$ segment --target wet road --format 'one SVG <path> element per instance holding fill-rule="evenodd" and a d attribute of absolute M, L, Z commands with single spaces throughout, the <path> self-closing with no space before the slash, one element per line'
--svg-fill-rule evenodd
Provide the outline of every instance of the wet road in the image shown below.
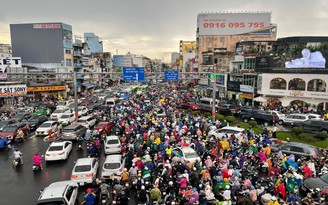
<path fill-rule="evenodd" d="M 49 146 L 49 143 L 42 140 L 44 138 L 30 136 L 26 141 L 17 145 L 19 149 L 23 154 L 24 165 L 23 165 L 15 170 L 12 166 L 13 154 L 13 150 L 0 151 L 0 192 L 3 194 L 0 200 L 0 204 L 7 205 L 11 204 L 18 205 L 29 205 L 36 204 L 37 200 L 40 195 L 39 191 L 46 187 L 51 183 L 64 180 L 70 180 L 71 172 L 74 166 L 75 159 L 87 156 L 86 152 L 77 152 L 74 145 L 68 160 L 64 161 L 50 162 L 46 163 L 43 161 L 44 168 L 41 172 L 33 173 L 32 168 L 32 158 L 35 152 L 43 155 Z M 79 204 L 83 201 L 83 197 L 86 187 L 79 188 Z M 101 156 L 98 172 L 98 176 L 100 176 L 99 171 L 103 163 L 104 156 Z M 130 200 L 130 204 L 135 204 L 134 200 Z"/>

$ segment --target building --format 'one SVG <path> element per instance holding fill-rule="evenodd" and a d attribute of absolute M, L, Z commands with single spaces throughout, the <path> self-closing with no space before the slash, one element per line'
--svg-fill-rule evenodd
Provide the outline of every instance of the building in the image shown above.
<path fill-rule="evenodd" d="M 172 52 L 174 53 L 171 53 L 171 65 L 173 68 L 177 68 L 178 63 L 179 65 L 180 54 L 176 52 Z"/>
<path fill-rule="evenodd" d="M 18 56 L 22 58 L 23 66 L 26 66 L 38 68 L 56 69 L 65 67 L 69 71 L 73 71 L 73 47 L 72 30 L 72 26 L 64 23 L 58 22 L 53 22 L 51 23 L 37 23 L 15 24 L 10 24 L 10 28 L 12 51 L 13 56 Z"/>
<path fill-rule="evenodd" d="M 234 58 L 233 54 L 237 52 L 240 48 L 236 48 L 237 43 L 247 41 L 276 41 L 276 34 L 277 30 L 275 25 L 271 23 L 271 13 L 267 12 L 258 12 L 234 13 L 222 12 L 220 13 L 199 13 L 197 19 L 197 30 L 196 37 L 197 48 L 196 46 L 197 60 L 199 64 L 198 72 L 207 71 L 213 72 L 213 68 L 217 67 L 214 62 L 220 63 L 219 67 L 222 71 L 227 72 L 230 64 L 230 60 Z M 221 55 L 221 62 L 215 58 L 209 63 L 209 55 L 213 56 L 216 51 L 224 51 L 226 55 Z"/>
<path fill-rule="evenodd" d="M 99 53 L 103 52 L 103 43 L 98 36 L 97 36 L 93 33 L 84 33 L 84 41 L 87 45 L 88 44 L 89 49 L 85 51 L 86 56 L 87 55 L 91 55 L 93 53 Z"/>
<path fill-rule="evenodd" d="M 11 45 L 9 44 L 0 44 L 0 57 L 10 57 L 12 56 L 12 52 Z"/>
<path fill-rule="evenodd" d="M 327 87 L 328 79 L 328 67 L 327 63 L 328 55 L 328 37 L 289 37 L 279 39 L 273 45 L 273 49 L 271 55 L 256 57 L 256 71 L 258 74 L 257 89 L 259 94 L 262 94 L 267 101 L 266 104 L 270 106 L 278 106 L 276 105 L 288 106 L 307 107 L 314 110 L 326 110 L 328 103 L 328 91 Z"/>

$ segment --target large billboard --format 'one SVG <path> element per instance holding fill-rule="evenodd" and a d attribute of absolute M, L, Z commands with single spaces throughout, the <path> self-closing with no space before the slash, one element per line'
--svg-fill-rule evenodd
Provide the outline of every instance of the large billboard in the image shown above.
<path fill-rule="evenodd" d="M 271 34 L 267 32 L 262 31 L 269 31 L 269 28 L 271 28 L 271 13 L 259 13 L 253 12 L 255 13 L 203 13 L 199 14 L 197 20 L 199 31 L 199 35 L 236 35 L 241 34 L 252 33 L 256 32 L 256 33 L 265 35 L 266 34 Z"/>
<path fill-rule="evenodd" d="M 21 95 L 26 95 L 27 93 L 27 89 L 26 85 L 9 85 L 7 86 L 0 86 L 0 97 L 7 97 Z"/>
<path fill-rule="evenodd" d="M 113 57 L 114 61 L 113 62 L 113 66 L 126 67 L 131 67 L 132 65 L 132 59 L 130 55 L 114 55 Z"/>
<path fill-rule="evenodd" d="M 62 24 L 63 26 L 63 47 L 66 48 L 71 48 L 72 50 L 73 46 L 73 42 L 72 31 L 72 26 L 66 24 Z"/>

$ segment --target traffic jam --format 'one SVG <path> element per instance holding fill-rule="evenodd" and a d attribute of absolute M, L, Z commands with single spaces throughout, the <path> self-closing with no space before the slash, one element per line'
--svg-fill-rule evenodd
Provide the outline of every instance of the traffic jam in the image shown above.
<path fill-rule="evenodd" d="M 123 84 L 104 89 L 99 89 L 86 96 L 78 96 L 78 113 L 75 113 L 75 102 L 71 96 L 64 100 L 53 99 L 31 100 L 22 101 L 13 107 L 1 110 L 0 133 L 0 144 L 1 154 L 10 154 L 12 167 L 18 174 L 23 167 L 31 171 L 37 180 L 38 176 L 47 173 L 48 165 L 54 163 L 64 163 L 74 156 L 78 156 L 74 161 L 72 170 L 68 170 L 70 177 L 64 180 L 53 181 L 43 188 L 36 199 L 38 205 L 81 204 L 91 205 L 96 204 L 136 204 L 140 205 L 157 204 L 201 204 L 225 205 L 238 204 L 245 205 L 260 204 L 264 205 L 293 204 L 325 204 L 328 200 L 328 179 L 327 150 L 310 145 L 276 138 L 277 126 L 289 127 L 298 123 L 288 116 L 305 115 L 307 120 L 322 117 L 316 114 L 283 113 L 274 109 L 267 111 L 235 102 L 228 102 L 223 99 L 214 102 L 210 97 L 201 95 L 193 85 L 163 82 L 154 84 Z M 21 148 L 28 147 L 33 139 L 41 140 L 46 151 L 35 150 L 30 163 Z M 216 113 L 212 114 L 213 102 Z"/>

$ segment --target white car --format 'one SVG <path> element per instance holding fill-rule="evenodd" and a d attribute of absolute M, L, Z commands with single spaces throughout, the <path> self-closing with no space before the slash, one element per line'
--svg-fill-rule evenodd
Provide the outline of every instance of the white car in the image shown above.
<path fill-rule="evenodd" d="M 113 135 L 111 136 L 107 136 L 104 142 L 105 152 L 105 154 L 120 153 L 121 153 L 121 144 L 120 140 L 118 136 Z"/>
<path fill-rule="evenodd" d="M 89 111 L 87 107 L 83 106 L 79 106 L 78 109 L 78 116 L 81 117 L 79 116 L 84 116 L 88 114 L 88 110 Z"/>
<path fill-rule="evenodd" d="M 68 157 L 72 149 L 72 142 L 70 141 L 64 141 L 60 142 L 52 142 L 47 150 L 45 154 L 45 161 L 51 161 L 62 160 L 66 160 Z"/>
<path fill-rule="evenodd" d="M 217 139 L 222 139 L 226 134 L 229 138 L 233 133 L 237 139 L 238 138 L 239 138 L 242 133 L 246 131 L 245 130 L 244 128 L 236 127 L 227 126 L 222 128 L 215 130 L 217 129 L 212 129 L 208 132 L 208 136 L 210 137 L 213 136 Z"/>
<path fill-rule="evenodd" d="M 80 124 L 86 127 L 86 128 L 90 128 L 94 126 L 96 122 L 96 119 L 90 116 L 85 116 L 78 118 L 77 123 L 78 124 Z"/>
<path fill-rule="evenodd" d="M 72 110 L 68 107 L 63 107 L 59 109 L 57 109 L 50 115 L 50 119 L 55 120 L 59 119 L 63 114 L 72 113 Z"/>
<path fill-rule="evenodd" d="M 282 125 L 286 117 L 286 114 L 284 114 L 279 111 L 273 110 L 269 110 L 268 112 L 272 114 L 276 117 L 278 118 L 278 124 Z"/>
<path fill-rule="evenodd" d="M 78 185 L 76 182 L 68 181 L 58 181 L 60 182 L 55 182 L 51 184 L 43 190 L 42 189 L 41 194 L 37 202 L 38 205 L 51 204 L 63 204 L 72 205 L 77 204 L 78 192 Z"/>
<path fill-rule="evenodd" d="M 49 134 L 49 130 L 53 130 L 51 131 L 54 132 L 56 128 L 59 124 L 59 122 L 55 121 L 47 121 L 43 123 L 36 129 L 35 133 L 37 137 L 38 136 L 45 136 Z"/>
<path fill-rule="evenodd" d="M 73 113 L 66 113 L 68 114 L 63 114 L 59 119 L 58 117 L 58 122 L 62 124 L 63 125 L 68 125 L 75 121 L 76 119 L 75 114 Z"/>
<path fill-rule="evenodd" d="M 90 184 L 96 179 L 97 172 L 99 164 L 97 159 L 95 158 L 81 158 L 77 160 L 71 174 L 71 180 L 77 182 L 79 185 Z"/>
<path fill-rule="evenodd" d="M 125 166 L 125 160 L 122 155 L 107 155 L 104 162 L 102 169 L 101 176 L 102 178 L 107 179 L 109 178 L 111 174 L 115 174 L 121 176 L 123 172 L 123 170 Z"/>
<path fill-rule="evenodd" d="M 174 148 L 172 151 L 172 155 L 177 156 L 181 159 L 181 161 L 185 163 L 194 162 L 195 162 L 197 159 L 199 163 L 200 162 L 200 158 L 194 149 L 193 149 L 189 147 L 184 147 L 180 148 Z"/>

